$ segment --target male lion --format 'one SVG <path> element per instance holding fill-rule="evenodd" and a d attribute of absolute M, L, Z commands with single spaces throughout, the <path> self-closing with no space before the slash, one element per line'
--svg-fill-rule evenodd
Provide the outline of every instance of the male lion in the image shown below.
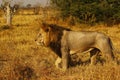
<path fill-rule="evenodd" d="M 59 67 L 59 65 L 62 61 L 62 69 L 65 70 L 69 67 L 70 58 L 70 54 L 79 53 L 85 52 L 86 51 L 90 51 L 90 54 L 91 64 L 95 64 L 96 62 L 96 57 L 100 51 L 106 58 L 106 61 L 109 62 L 113 60 L 114 58 L 112 43 L 109 37 L 102 33 L 93 31 L 73 31 L 69 29 L 64 28 L 56 25 L 52 24 L 43 23 L 40 29 L 40 31 L 38 35 L 36 40 L 35 40 L 38 45 L 44 46 L 48 47 L 58 55 L 58 58 L 55 63 L 56 67 L 60 68 Z"/>

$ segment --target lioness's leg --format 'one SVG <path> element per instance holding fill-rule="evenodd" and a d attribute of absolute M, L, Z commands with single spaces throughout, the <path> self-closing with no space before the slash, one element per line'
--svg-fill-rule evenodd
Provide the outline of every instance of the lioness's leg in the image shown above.
<path fill-rule="evenodd" d="M 58 68 L 60 68 L 61 58 L 59 56 L 55 62 L 55 66 Z"/>
<path fill-rule="evenodd" d="M 90 51 L 90 55 L 91 65 L 95 65 L 97 61 L 97 57 L 99 52 L 101 52 L 96 48 Z"/>

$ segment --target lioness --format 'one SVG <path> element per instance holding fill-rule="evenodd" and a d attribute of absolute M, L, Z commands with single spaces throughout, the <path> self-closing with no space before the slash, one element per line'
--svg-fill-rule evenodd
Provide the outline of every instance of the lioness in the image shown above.
<path fill-rule="evenodd" d="M 59 65 L 62 61 L 62 69 L 65 70 L 69 67 L 70 55 L 71 54 L 78 53 L 82 53 L 86 51 L 90 51 L 91 63 L 91 64 L 95 64 L 96 62 L 96 57 L 100 51 L 106 58 L 106 62 L 107 60 L 108 62 L 114 59 L 114 55 L 112 49 L 113 51 L 112 43 L 109 37 L 102 33 L 93 31 L 73 31 L 69 29 L 63 28 L 59 26 L 57 26 L 53 24 L 51 24 L 43 23 L 40 29 L 40 31 L 38 35 L 36 40 L 35 40 L 37 44 L 43 46 L 48 47 L 58 55 L 58 58 L 55 63 L 56 67 L 60 68 L 59 67 Z"/>

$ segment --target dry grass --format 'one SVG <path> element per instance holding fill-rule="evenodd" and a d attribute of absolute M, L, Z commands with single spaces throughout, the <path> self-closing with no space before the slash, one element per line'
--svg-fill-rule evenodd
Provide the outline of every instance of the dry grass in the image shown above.
<path fill-rule="evenodd" d="M 55 68 L 54 63 L 55 60 L 57 56 L 52 52 L 49 49 L 39 46 L 38 47 L 34 41 L 34 40 L 39 30 L 39 26 L 38 23 L 40 22 L 41 16 L 37 15 L 15 15 L 13 19 L 13 28 L 9 29 L 5 29 L 1 28 L 2 27 L 4 27 L 5 22 L 2 16 L 0 18 L 0 42 L 0 80 L 119 80 L 120 78 L 120 65 L 112 64 L 107 64 L 101 65 L 99 62 L 98 64 L 94 66 L 90 66 L 89 63 L 85 63 L 86 60 L 89 59 L 89 54 L 82 55 L 78 56 L 84 61 L 82 64 L 77 64 L 72 67 L 71 67 L 65 72 L 63 72 Z M 85 25 L 78 25 L 74 26 L 71 26 L 71 29 L 76 30 L 98 31 L 101 32 L 106 33 L 111 38 L 113 42 L 115 47 L 119 49 L 120 47 L 120 41 L 119 43 L 120 37 L 120 25 L 117 25 L 113 27 L 106 27 L 103 25 L 99 25 L 91 27 L 85 27 Z M 59 25 L 67 26 L 68 25 L 64 22 L 60 22 Z M 118 60 L 120 60 L 120 55 L 117 55 Z"/>

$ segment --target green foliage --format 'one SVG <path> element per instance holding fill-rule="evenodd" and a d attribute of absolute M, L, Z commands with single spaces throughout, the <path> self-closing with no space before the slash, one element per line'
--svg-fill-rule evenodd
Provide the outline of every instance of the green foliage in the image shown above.
<path fill-rule="evenodd" d="M 114 24 L 119 23 L 120 23 L 120 0 L 51 0 L 52 6 L 53 6 L 57 9 L 61 11 L 61 15 L 65 18 L 71 16 L 75 17 L 80 23 L 84 23 L 89 24 L 101 22 L 109 24 L 110 23 Z"/>

